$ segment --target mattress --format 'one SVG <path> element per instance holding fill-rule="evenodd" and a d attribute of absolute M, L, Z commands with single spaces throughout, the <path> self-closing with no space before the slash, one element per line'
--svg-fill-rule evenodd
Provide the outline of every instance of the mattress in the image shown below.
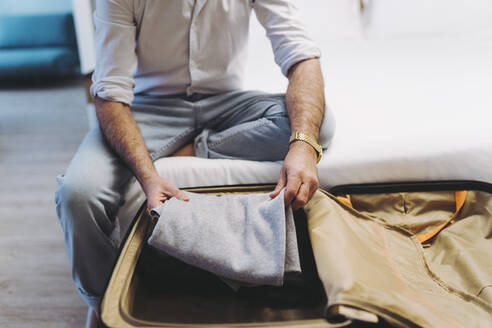
<path fill-rule="evenodd" d="M 479 180 L 492 183 L 492 93 L 490 89 L 492 82 L 492 38 L 480 39 L 441 37 L 437 38 L 415 38 L 411 39 L 331 41 L 324 49 L 323 65 L 326 84 L 326 98 L 337 119 L 337 129 L 333 140 L 318 166 L 320 186 L 327 189 L 343 184 L 406 181 L 451 180 Z M 157 160 L 156 166 L 160 173 L 181 187 L 258 183 L 274 183 L 279 175 L 280 163 L 240 161 L 236 160 L 213 160 L 194 158 L 168 158 Z M 285 82 L 270 71 L 270 81 L 261 83 L 254 78 L 249 80 L 252 85 L 274 92 L 281 91 L 270 86 Z"/>

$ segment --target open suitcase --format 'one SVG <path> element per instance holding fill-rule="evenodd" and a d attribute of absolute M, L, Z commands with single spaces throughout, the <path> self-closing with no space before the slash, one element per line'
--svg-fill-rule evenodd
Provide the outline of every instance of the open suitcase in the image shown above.
<path fill-rule="evenodd" d="M 327 191 L 319 190 L 305 209 L 294 213 L 304 280 L 300 283 L 286 281 L 284 288 L 258 288 L 237 294 L 226 288 L 216 277 L 178 262 L 167 262 L 160 268 L 158 253 L 154 253 L 146 243 L 156 222 L 151 218 L 143 205 L 134 220 L 116 264 L 101 306 L 102 320 L 109 327 L 290 327 L 430 327 L 492 327 L 492 218 L 492 184 L 471 181 L 438 181 L 440 182 L 372 184 L 339 186 Z M 225 193 L 255 193 L 272 191 L 273 185 L 249 185 L 245 186 L 187 188 L 191 192 L 218 194 Z M 415 219 L 428 218 L 424 225 Z M 402 223 L 401 217 L 411 218 Z"/>

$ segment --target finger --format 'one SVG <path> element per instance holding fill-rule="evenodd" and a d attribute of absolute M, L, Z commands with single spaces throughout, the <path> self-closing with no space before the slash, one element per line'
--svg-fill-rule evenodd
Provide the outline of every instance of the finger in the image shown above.
<path fill-rule="evenodd" d="M 318 175 L 314 175 L 309 177 L 303 182 L 308 185 L 309 189 L 309 193 L 307 201 L 309 202 L 314 195 L 314 194 L 319 187 Z"/>
<path fill-rule="evenodd" d="M 147 199 L 147 206 L 149 210 L 159 207 L 166 199 L 158 198 L 150 198 L 152 199 Z"/>
<path fill-rule="evenodd" d="M 299 177 L 295 176 L 290 176 L 292 177 L 288 177 L 286 188 L 284 195 L 284 202 L 286 206 L 292 202 L 295 198 L 301 185 L 301 181 Z"/>
<path fill-rule="evenodd" d="M 314 180 L 313 179 L 309 185 L 309 194 L 307 202 L 309 202 L 312 198 L 318 189 L 319 187 L 319 182 L 317 176 Z"/>
<path fill-rule="evenodd" d="M 292 204 L 292 206 L 293 210 L 297 210 L 303 207 L 307 202 L 309 198 L 310 186 L 306 184 L 303 183 L 300 187 L 296 196 Z"/>
<path fill-rule="evenodd" d="M 270 195 L 271 198 L 273 198 L 277 197 L 286 184 L 286 179 L 285 174 L 282 169 L 280 176 L 276 186 L 274 190 Z"/>
<path fill-rule="evenodd" d="M 188 196 L 181 190 L 176 188 L 174 192 L 174 197 L 178 199 L 186 202 L 190 200 Z"/>

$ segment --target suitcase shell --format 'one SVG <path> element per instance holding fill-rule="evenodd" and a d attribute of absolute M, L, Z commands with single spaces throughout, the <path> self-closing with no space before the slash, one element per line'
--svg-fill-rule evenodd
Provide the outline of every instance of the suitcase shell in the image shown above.
<path fill-rule="evenodd" d="M 138 269 L 138 262 L 145 244 L 156 222 L 149 216 L 144 204 L 136 215 L 122 248 L 108 285 L 101 307 L 102 322 L 109 327 L 234 327 L 336 327 L 347 326 L 351 323 L 343 317 L 344 309 L 331 307 L 327 312 L 323 303 L 308 307 L 302 306 L 296 308 L 276 308 L 255 306 L 232 295 L 194 295 L 188 292 L 163 294 L 145 287 L 142 283 L 142 277 Z M 329 190 L 332 195 L 352 194 L 460 190 L 478 190 L 492 193 L 492 185 L 474 181 L 438 181 L 434 182 L 402 183 L 368 184 L 339 186 Z M 185 190 L 192 192 L 217 194 L 226 193 L 261 193 L 273 191 L 274 185 L 247 185 L 198 188 L 189 188 Z M 373 319 L 368 312 L 347 309 L 362 319 L 367 318 L 367 322 L 355 320 L 356 326 L 369 324 Z M 330 314 L 337 323 L 329 323 L 325 318 Z M 388 326 L 386 322 L 379 320 L 378 328 Z"/>

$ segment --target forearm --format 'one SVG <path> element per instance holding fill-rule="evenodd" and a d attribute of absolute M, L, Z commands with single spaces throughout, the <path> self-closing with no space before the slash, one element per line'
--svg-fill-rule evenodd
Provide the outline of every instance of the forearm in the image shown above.
<path fill-rule="evenodd" d="M 100 127 L 107 141 L 111 147 L 122 159 L 126 163 L 137 178 L 143 187 L 148 181 L 155 177 L 157 173 L 155 169 L 138 126 L 130 110 L 129 106 L 122 103 L 109 101 L 96 97 L 96 113 Z"/>
<path fill-rule="evenodd" d="M 324 84 L 319 61 L 318 59 L 311 59 L 300 62 L 291 68 L 288 75 L 289 80 L 289 84 L 286 95 L 286 107 L 289 115 L 292 132 L 302 132 L 316 139 L 318 138 L 319 132 L 325 109 L 324 88 Z"/>
<path fill-rule="evenodd" d="M 317 140 L 324 113 L 325 104 L 324 97 L 324 88 L 319 61 L 315 59 L 301 61 L 289 70 L 289 84 L 286 96 L 286 104 L 292 132 L 301 132 Z M 277 185 L 270 197 L 276 197 L 285 186 L 286 190 L 284 196 L 286 205 L 292 203 L 293 209 L 301 208 L 311 199 L 318 186 L 318 180 L 316 162 L 318 155 L 315 149 L 305 142 L 293 142 L 290 146 L 282 167 Z"/>

